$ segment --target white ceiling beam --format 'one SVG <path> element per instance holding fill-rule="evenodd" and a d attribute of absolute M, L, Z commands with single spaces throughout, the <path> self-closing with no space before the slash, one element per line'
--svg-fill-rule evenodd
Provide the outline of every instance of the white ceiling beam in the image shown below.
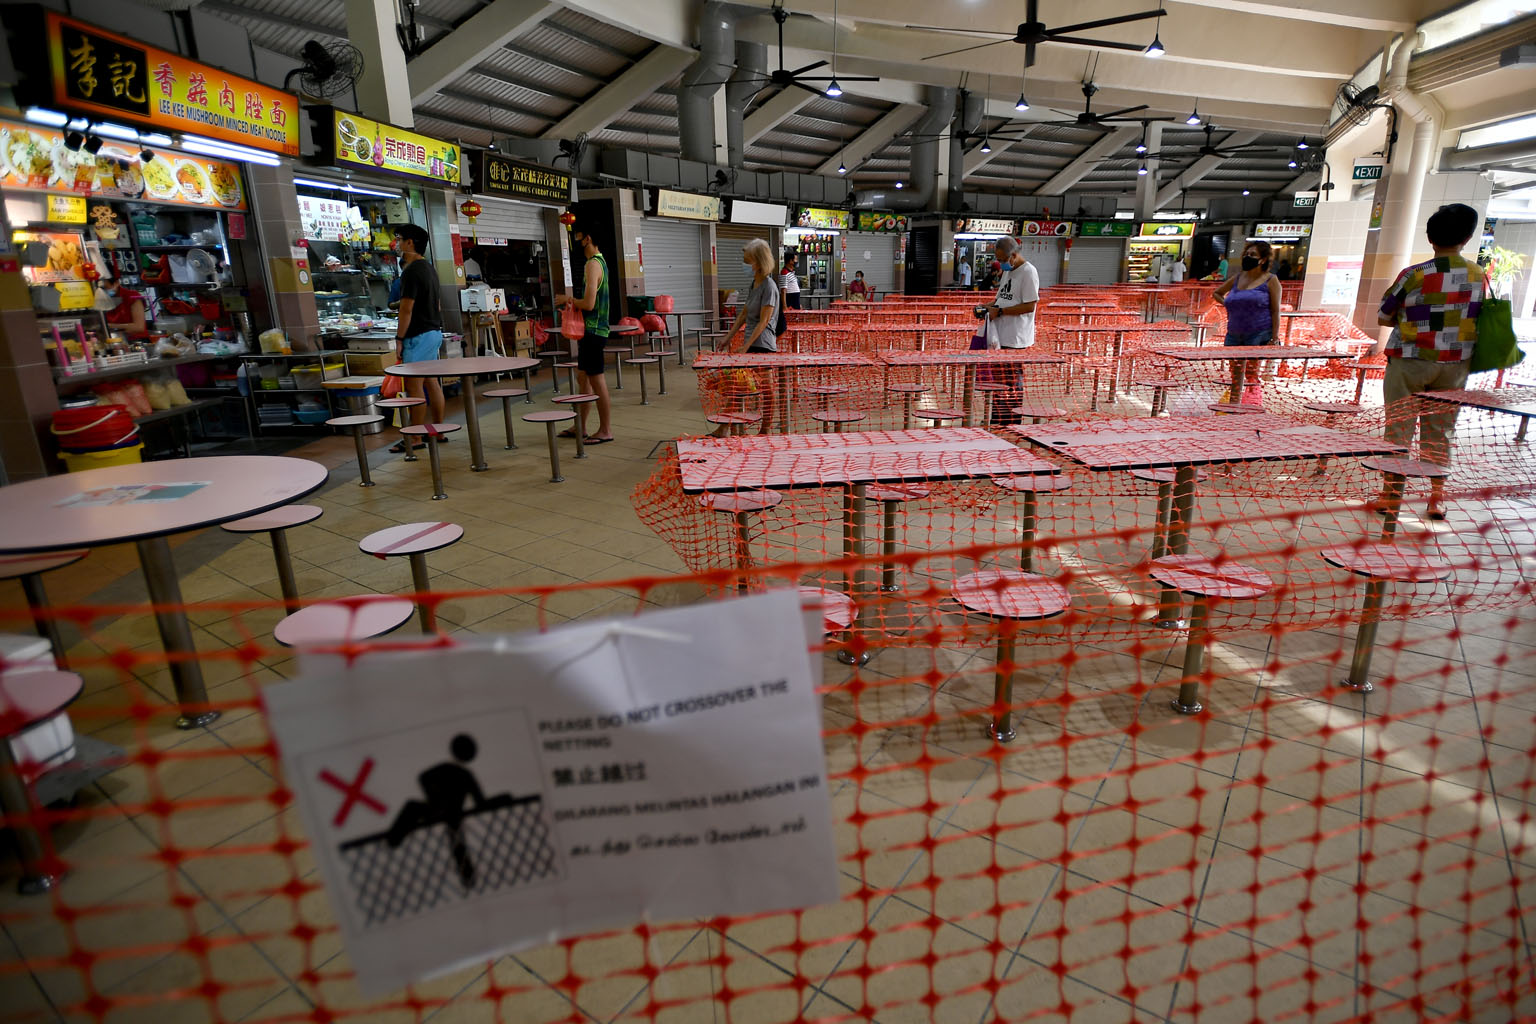
<path fill-rule="evenodd" d="M 1328 25 L 1371 32 L 1395 32 L 1408 30 L 1422 17 L 1434 12 L 1431 4 L 1384 0 L 1288 0 L 1284 3 L 1266 2 L 1259 0 L 1179 0 L 1182 4 L 1291 20 L 1299 20 L 1315 25 Z"/>
<path fill-rule="evenodd" d="M 926 108 L 920 104 L 902 104 L 884 115 L 813 170 L 812 174 L 823 175 L 835 174 L 840 164 L 845 164 L 852 170 L 912 125 Z"/>
<path fill-rule="evenodd" d="M 1280 194 L 1294 194 L 1295 192 L 1313 190 L 1321 183 L 1321 171 L 1304 171 L 1281 189 Z"/>
<path fill-rule="evenodd" d="M 750 146 L 786 118 L 792 115 L 815 98 L 809 93 L 795 87 L 786 87 L 760 105 L 745 117 L 743 125 L 744 144 Z"/>
<path fill-rule="evenodd" d="M 1118 150 L 1131 140 L 1140 137 L 1141 127 L 1137 125 L 1120 125 L 1090 145 L 1035 191 L 1035 195 L 1060 195 L 1068 191 L 1093 169 L 1094 163 Z"/>
<path fill-rule="evenodd" d="M 1226 161 L 1226 157 L 1204 155 L 1175 177 L 1171 182 L 1156 192 L 1155 205 L 1159 210 L 1173 200 L 1190 185 L 1204 177 Z M 1257 140 L 1258 133 L 1239 132 L 1230 134 L 1218 144 L 1218 148 L 1232 147 L 1246 145 Z"/>
<path fill-rule="evenodd" d="M 529 31 L 557 8 L 546 0 L 498 0 L 479 10 L 451 32 L 441 38 L 408 62 L 407 71 L 412 102 L 419 103 L 428 99 L 443 86 L 458 78 L 508 41 Z"/>
<path fill-rule="evenodd" d="M 630 0 L 558 0 L 559 5 L 644 38 L 673 47 L 693 48 L 697 41 L 698 5 L 688 0 L 645 0 L 641 4 Z"/>
<path fill-rule="evenodd" d="M 997 140 L 993 143 L 989 138 L 991 153 L 983 153 L 978 146 L 966 153 L 963 162 L 963 178 L 967 178 L 1009 149 L 1025 140 L 1034 129 L 1032 125 L 1024 128 L 1024 134 L 1017 138 Z M 998 131 L 1013 131 L 1022 126 L 1005 123 Z"/>
<path fill-rule="evenodd" d="M 697 58 L 696 51 L 662 45 L 656 47 L 544 132 L 541 137 L 547 139 L 570 139 L 605 127 L 680 73 Z"/>

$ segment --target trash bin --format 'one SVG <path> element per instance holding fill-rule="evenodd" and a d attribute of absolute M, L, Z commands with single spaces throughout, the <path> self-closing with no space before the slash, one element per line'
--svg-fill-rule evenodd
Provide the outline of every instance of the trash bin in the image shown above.
<path fill-rule="evenodd" d="M 363 392 L 342 392 L 338 397 L 339 415 L 378 415 L 377 402 L 379 395 L 378 389 Z M 361 429 L 364 434 L 377 434 L 383 430 L 383 420 L 366 426 Z"/>

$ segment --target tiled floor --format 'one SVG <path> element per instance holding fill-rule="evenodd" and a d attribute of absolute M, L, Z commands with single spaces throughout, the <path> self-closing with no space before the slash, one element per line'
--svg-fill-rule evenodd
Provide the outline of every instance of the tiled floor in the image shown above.
<path fill-rule="evenodd" d="M 128 748 L 138 759 L 93 786 L 54 836 L 74 870 L 53 897 L 0 896 L 0 1019 L 55 1021 L 357 1020 L 750 1022 L 810 1019 L 905 1021 L 1508 1021 L 1536 1014 L 1530 909 L 1535 898 L 1536 612 L 1447 615 L 1384 626 L 1376 678 L 1395 680 L 1367 698 L 1329 688 L 1347 660 L 1353 628 L 1271 636 L 1259 630 L 1222 636 L 1211 652 L 1210 715 L 1186 720 L 1166 708 L 1182 647 L 1159 635 L 1142 644 L 1069 644 L 1047 635 L 1021 652 L 1019 739 L 1002 749 L 984 737 L 993 656 L 986 645 L 882 650 L 860 671 L 827 660 L 825 722 L 844 898 L 832 906 L 747 920 L 669 923 L 522 952 L 409 989 L 410 997 L 372 1006 L 357 992 L 293 809 L 284 806 L 263 720 L 248 702 L 257 688 L 290 672 L 293 660 L 267 640 L 278 611 L 234 611 L 217 603 L 279 596 L 267 541 L 210 530 L 174 543 L 199 649 L 209 655 L 257 639 L 263 652 L 247 672 L 233 659 L 206 663 L 212 699 L 235 703 L 213 727 L 183 733 L 170 728 L 170 688 L 151 619 L 135 612 L 93 621 L 73 653 L 144 655 L 131 676 L 98 664 L 73 715 L 77 728 Z M 679 557 L 635 517 L 628 495 L 651 472 L 653 444 L 701 428 L 692 375 L 673 366 L 666 395 L 641 408 L 635 387 L 615 393 L 615 443 L 561 456 L 566 483 L 550 484 L 542 429 L 518 423 L 519 450 L 504 451 L 499 406 L 481 406 L 491 472 L 471 474 L 462 433 L 443 450 L 448 501 L 431 502 L 427 466 L 374 451 L 374 489 L 359 489 L 349 438 L 319 440 L 298 452 L 333 467 L 332 482 L 312 499 L 326 515 L 289 535 L 305 596 L 409 590 L 407 564 L 360 554 L 359 538 L 391 523 L 447 519 L 465 526 L 463 541 L 428 557 L 435 591 L 541 586 L 682 572 Z M 634 590 L 617 586 L 533 596 L 455 595 L 439 611 L 446 631 L 499 632 L 635 609 Z M 47 579 L 56 603 L 142 601 L 132 550 L 107 549 Z M 658 605 L 699 599 L 703 588 L 681 583 L 648 593 Z"/>

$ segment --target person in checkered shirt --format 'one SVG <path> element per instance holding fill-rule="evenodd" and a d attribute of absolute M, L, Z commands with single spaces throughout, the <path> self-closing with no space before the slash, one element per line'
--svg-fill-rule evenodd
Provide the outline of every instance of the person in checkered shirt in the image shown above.
<path fill-rule="evenodd" d="M 1434 251 L 1433 259 L 1404 268 L 1383 298 L 1377 323 L 1393 330 L 1369 350 L 1370 357 L 1388 353 L 1383 396 L 1389 411 L 1385 434 L 1387 441 L 1409 446 L 1418 427 L 1421 457 L 1442 465 L 1449 465 L 1457 414 L 1456 406 L 1447 406 L 1448 411 L 1411 413 L 1392 405 L 1423 391 L 1464 389 L 1477 333 L 1477 319 L 1486 287 L 1483 269 L 1460 253 L 1481 224 L 1481 215 L 1469 205 L 1455 204 L 1441 206 L 1427 221 L 1427 237 Z M 1428 517 L 1442 520 L 1443 479 L 1433 479 Z"/>

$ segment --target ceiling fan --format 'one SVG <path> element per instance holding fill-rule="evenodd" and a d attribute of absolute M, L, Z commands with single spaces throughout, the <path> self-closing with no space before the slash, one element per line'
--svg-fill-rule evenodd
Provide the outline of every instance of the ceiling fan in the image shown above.
<path fill-rule="evenodd" d="M 1032 67 L 1036 61 L 1036 47 L 1042 43 L 1058 43 L 1141 52 L 1147 52 L 1147 47 L 1143 45 L 1082 37 L 1074 33 L 1161 17 L 1167 13 L 1161 9 L 1148 10 L 1126 15 L 1050 28 L 1038 19 L 1038 0 L 1027 0 L 1026 22 L 1019 24 L 1014 32 L 982 31 L 935 26 L 906 25 L 905 28 L 951 34 L 1000 37 L 988 42 L 925 56 L 922 60 L 930 60 L 1010 42 L 1026 46 L 1025 68 Z"/>
<path fill-rule="evenodd" d="M 1208 123 L 1204 126 L 1205 141 L 1198 148 L 1192 150 L 1197 157 L 1205 157 L 1230 158 L 1246 152 L 1284 152 L 1291 147 L 1254 143 L 1230 147 L 1214 145 L 1213 134 L 1217 129 L 1215 125 Z M 1154 159 L 1177 153 L 1181 156 L 1191 151 L 1190 147 L 1170 147 L 1157 152 L 1144 154 L 1146 159 Z"/>
<path fill-rule="evenodd" d="M 1085 99 L 1085 108 L 1069 120 L 1046 121 L 1042 123 L 1053 125 L 1084 127 L 1093 127 L 1112 124 L 1137 122 L 1142 119 L 1124 116 L 1148 109 L 1147 103 L 1102 113 L 1095 113 L 1091 108 L 1093 97 L 1099 90 L 1095 83 L 1086 80 L 1080 87 Z"/>
<path fill-rule="evenodd" d="M 821 96 L 841 96 L 841 89 L 831 93 L 826 86 L 818 88 L 805 84 L 810 82 L 831 83 L 854 81 L 879 81 L 877 76 L 830 75 L 808 76 L 806 73 L 829 65 L 828 60 L 820 60 L 795 69 L 785 69 L 784 64 L 784 26 L 790 15 L 780 2 L 772 7 L 772 15 L 777 25 L 778 47 L 778 68 L 770 73 L 769 80 L 772 84 L 782 87 L 794 86 Z"/>

